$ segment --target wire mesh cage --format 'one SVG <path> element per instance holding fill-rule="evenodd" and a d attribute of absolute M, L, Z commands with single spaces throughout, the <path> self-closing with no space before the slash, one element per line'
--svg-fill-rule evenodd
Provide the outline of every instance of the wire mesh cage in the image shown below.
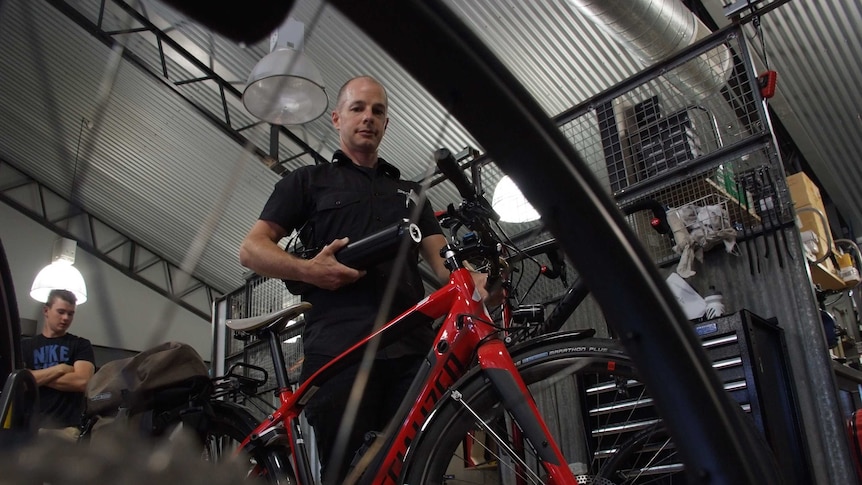
<path fill-rule="evenodd" d="M 622 86 L 618 91 L 604 98 L 591 100 L 590 108 L 561 127 L 564 132 L 612 193 L 618 193 L 629 187 L 690 164 L 694 160 L 713 153 L 761 130 L 757 108 L 758 99 L 742 65 L 733 63 L 730 52 L 740 52 L 733 37 L 697 50 L 661 69 L 654 69 Z"/>
<path fill-rule="evenodd" d="M 283 282 L 277 279 L 255 276 L 247 281 L 245 286 L 226 296 L 228 313 L 225 317 L 231 319 L 252 317 L 272 313 L 299 301 L 299 297 L 290 293 L 286 290 Z M 268 343 L 263 341 L 259 341 L 242 333 L 226 329 L 225 348 L 225 370 L 237 363 L 245 363 L 263 368 L 269 377 L 261 389 L 260 398 L 265 402 L 273 401 L 274 397 L 269 395 L 275 385 L 273 364 Z M 301 373 L 303 357 L 301 333 L 304 322 L 301 317 L 295 321 L 291 321 L 281 333 L 282 347 L 286 362 L 289 381 L 294 384 L 298 382 Z M 240 367 L 235 372 L 244 375 L 258 372 Z"/>
<path fill-rule="evenodd" d="M 773 229 L 792 220 L 788 195 L 779 158 L 769 138 L 768 124 L 757 80 L 745 58 L 747 54 L 744 38 L 735 30 L 728 30 L 721 36 L 715 36 L 631 78 L 558 117 L 562 131 L 621 206 L 650 198 L 667 207 L 679 208 L 708 197 L 724 198 L 729 226 L 748 234 Z M 651 227 L 649 214 L 637 213 L 628 217 L 628 221 L 656 262 L 665 265 L 679 256 L 672 249 L 675 243 L 673 237 L 656 233 Z"/>

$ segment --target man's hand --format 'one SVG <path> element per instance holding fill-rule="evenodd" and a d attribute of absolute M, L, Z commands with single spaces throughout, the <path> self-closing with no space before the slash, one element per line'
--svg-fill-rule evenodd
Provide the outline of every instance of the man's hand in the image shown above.
<path fill-rule="evenodd" d="M 475 285 L 487 308 L 493 308 L 502 304 L 504 297 L 504 291 L 502 285 L 502 279 L 496 278 L 489 284 L 488 277 L 488 273 L 472 271 L 471 269 L 471 273 Z"/>
<path fill-rule="evenodd" d="M 367 271 L 354 269 L 340 263 L 335 257 L 335 253 L 347 245 L 350 238 L 344 238 L 338 239 L 327 245 L 313 258 L 309 260 L 304 281 L 320 288 L 328 290 L 334 290 L 356 281 L 365 275 Z"/>

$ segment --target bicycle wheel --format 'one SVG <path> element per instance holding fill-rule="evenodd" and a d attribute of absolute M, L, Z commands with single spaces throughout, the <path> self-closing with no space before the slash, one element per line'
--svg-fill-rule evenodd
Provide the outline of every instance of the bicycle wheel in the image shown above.
<path fill-rule="evenodd" d="M 671 477 L 681 470 L 681 464 L 677 463 L 672 444 L 664 428 L 664 424 L 659 421 L 639 431 L 629 438 L 620 446 L 616 450 L 602 466 L 596 476 L 597 481 L 604 479 L 616 483 L 646 483 L 656 477 Z M 636 466 L 630 465 L 640 463 Z"/>
<path fill-rule="evenodd" d="M 252 415 L 238 406 L 220 401 L 212 401 L 213 413 L 207 417 L 205 426 L 199 432 L 203 444 L 202 459 L 217 464 L 227 460 L 235 459 L 236 453 L 242 441 L 252 433 L 258 422 Z M 291 485 L 297 483 L 293 476 L 292 469 L 287 456 L 286 450 L 276 447 L 261 447 L 243 455 L 248 461 L 249 477 L 258 477 L 267 483 L 278 485 Z"/>
<path fill-rule="evenodd" d="M 580 483 L 608 485 L 656 483 L 671 484 L 684 482 L 681 464 L 672 443 L 661 431 L 661 423 L 643 386 L 637 379 L 636 369 L 614 341 L 602 339 L 579 339 L 559 335 L 513 349 L 512 356 Z M 529 484 L 544 483 L 542 465 L 531 451 L 533 447 L 519 438 L 517 428 L 506 413 L 489 381 L 477 369 L 452 389 L 432 415 L 407 458 L 404 483 L 440 484 L 473 483 Z M 461 396 L 461 402 L 452 398 L 456 390 Z M 558 407 L 558 403 L 569 403 L 566 407 Z M 486 438 L 476 440 L 477 434 Z"/>

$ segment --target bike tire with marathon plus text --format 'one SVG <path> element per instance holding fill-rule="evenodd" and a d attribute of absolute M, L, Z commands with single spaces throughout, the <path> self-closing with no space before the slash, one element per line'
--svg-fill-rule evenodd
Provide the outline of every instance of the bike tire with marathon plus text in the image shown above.
<path fill-rule="evenodd" d="M 632 363 L 616 342 L 606 339 L 582 338 L 561 334 L 525 344 L 512 350 L 512 357 L 580 483 L 606 485 L 658 483 L 665 484 L 685 483 L 683 468 L 674 446 L 668 438 Z M 546 484 L 542 466 L 532 452 L 532 445 L 518 438 L 517 428 L 507 414 L 496 391 L 480 370 L 476 369 L 454 386 L 431 415 L 407 456 L 403 483 L 424 485 L 461 483 Z M 506 450 L 507 446 L 519 453 L 527 466 L 519 466 Z M 457 392 L 463 401 L 453 399 Z"/>

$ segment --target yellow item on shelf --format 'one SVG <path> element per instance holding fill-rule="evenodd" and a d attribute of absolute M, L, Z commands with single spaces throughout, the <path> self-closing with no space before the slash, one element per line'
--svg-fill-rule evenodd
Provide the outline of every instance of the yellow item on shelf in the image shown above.
<path fill-rule="evenodd" d="M 826 212 L 819 189 L 803 171 L 786 177 L 787 183 L 791 198 L 797 210 L 804 208 L 814 209 L 825 216 Z M 803 211 L 797 215 L 800 226 L 800 232 L 813 231 L 817 238 L 818 247 L 822 250 L 817 256 L 822 256 L 831 249 L 828 244 L 831 239 L 829 235 L 830 228 L 826 225 L 821 217 L 812 211 Z"/>
<path fill-rule="evenodd" d="M 839 269 L 843 269 L 847 267 L 852 267 L 853 263 L 852 259 L 849 253 L 844 253 L 842 254 L 836 254 L 836 259 L 838 263 Z"/>
<path fill-rule="evenodd" d="M 839 254 L 836 254 L 836 259 L 839 267 L 838 271 L 839 275 L 846 285 L 850 286 L 854 286 L 860 282 L 860 274 L 854 263 L 852 256 L 848 253 L 843 253 Z"/>

